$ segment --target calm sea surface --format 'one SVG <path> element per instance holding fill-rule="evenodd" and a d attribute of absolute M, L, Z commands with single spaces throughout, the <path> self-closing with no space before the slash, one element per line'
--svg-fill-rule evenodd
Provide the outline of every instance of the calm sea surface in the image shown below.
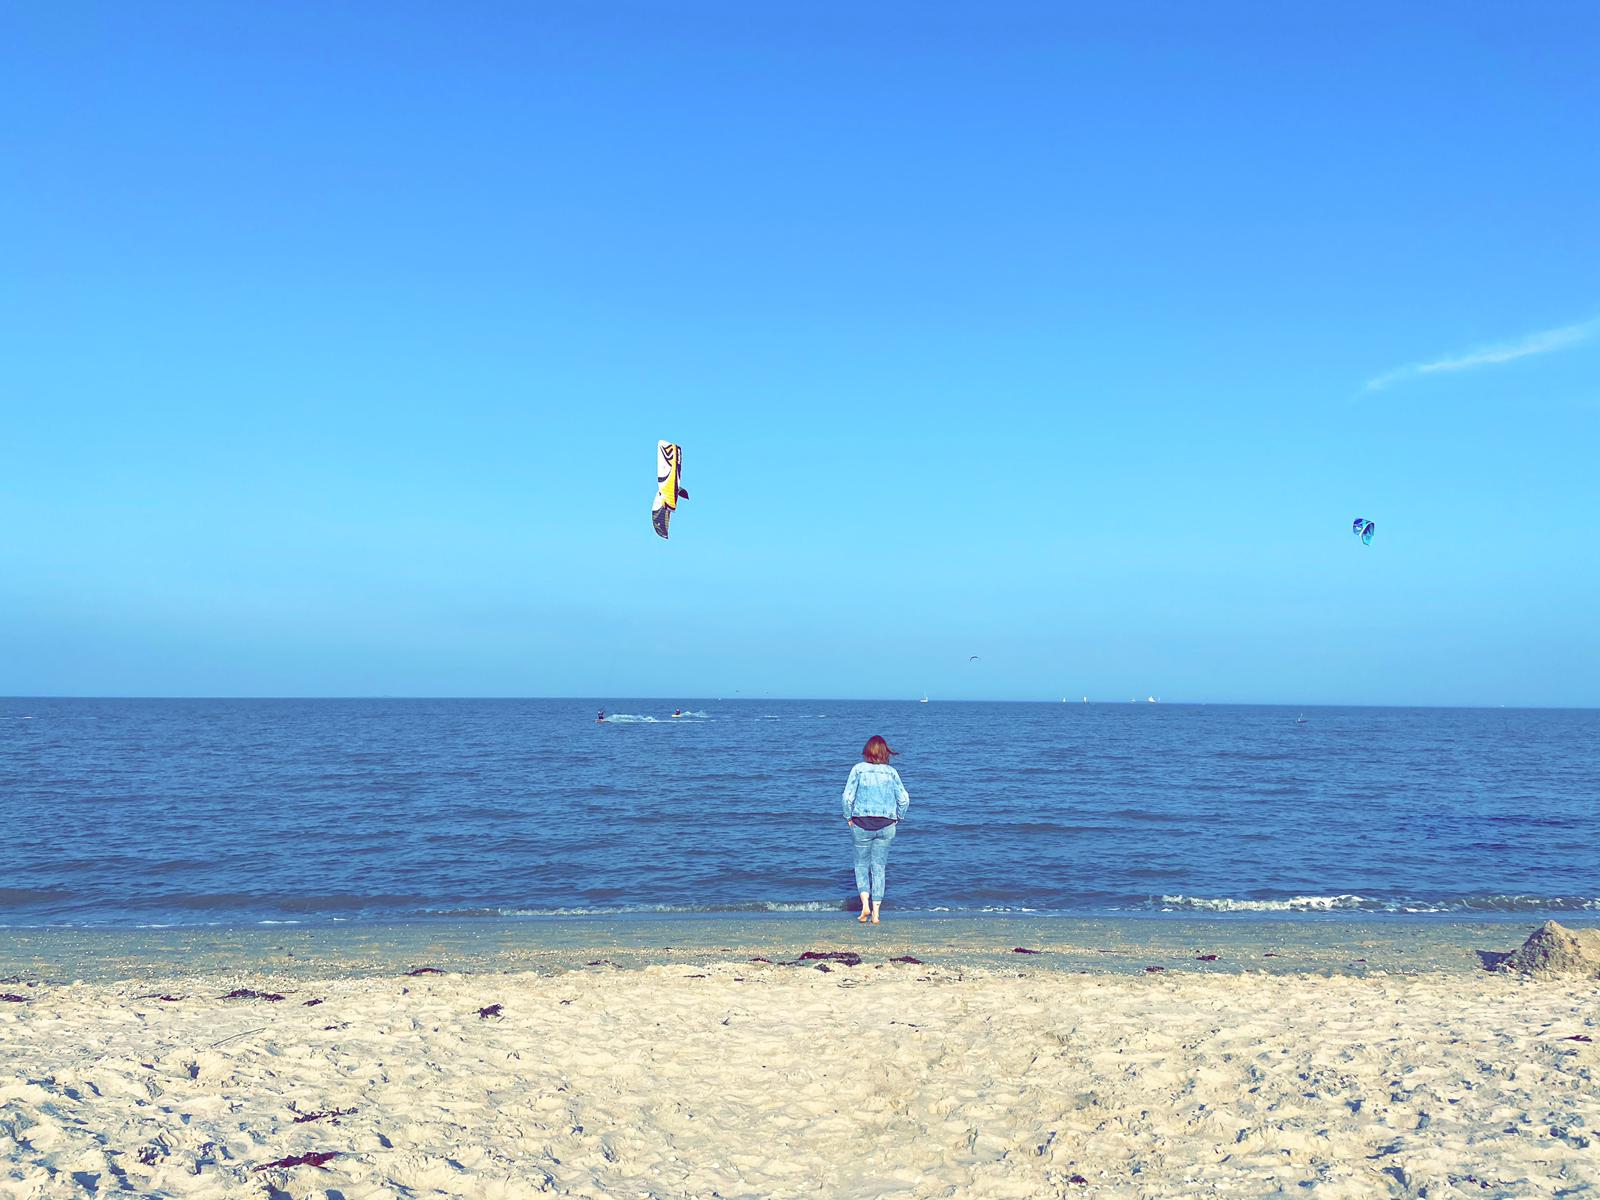
<path fill-rule="evenodd" d="M 926 911 L 1256 913 L 1600 913 L 1600 711 L 1306 708 L 1228 706 L 744 701 L 685 701 L 692 715 L 671 720 L 672 703 L 604 701 L 294 701 L 0 700 L 0 925 L 181 925 L 648 911 L 834 910 L 855 890 L 838 793 L 867 735 L 885 734 L 914 802 L 890 857 L 888 906 Z M 602 702 L 616 718 L 595 723 Z"/>

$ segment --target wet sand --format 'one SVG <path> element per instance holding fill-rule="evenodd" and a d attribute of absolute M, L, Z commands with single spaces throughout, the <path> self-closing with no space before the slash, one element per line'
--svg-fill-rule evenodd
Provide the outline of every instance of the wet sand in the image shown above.
<path fill-rule="evenodd" d="M 460 971 L 563 970 L 581 966 L 601 954 L 627 966 L 787 957 L 818 946 L 891 956 L 911 953 L 937 964 L 959 967 L 1015 965 L 1015 947 L 1045 950 L 1026 965 L 1054 970 L 1138 973 L 1151 964 L 1174 970 L 1220 972 L 1477 972 L 1480 952 L 1512 950 L 1526 935 L 1536 920 L 1363 919 L 1138 917 L 1111 918 L 886 916 L 879 927 L 863 927 L 843 912 L 834 914 L 629 917 L 252 926 L 239 928 L 127 929 L 0 929 L 0 976 L 105 981 L 150 975 L 265 974 L 290 980 L 332 975 L 382 975 L 429 963 Z M 1600 927 L 1600 920 L 1561 917 L 1573 927 Z"/>

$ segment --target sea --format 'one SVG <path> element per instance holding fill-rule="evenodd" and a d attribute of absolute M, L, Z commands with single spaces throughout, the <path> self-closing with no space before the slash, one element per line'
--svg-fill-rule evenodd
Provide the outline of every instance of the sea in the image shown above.
<path fill-rule="evenodd" d="M 913 803 L 890 852 L 886 912 L 1304 918 L 1600 916 L 1600 710 L 1286 707 L 1152 703 L 991 703 L 600 698 L 555 700 L 270 700 L 0 699 L 0 927 L 150 927 L 541 920 L 616 914 L 833 913 L 856 900 L 840 790 L 869 735 L 886 736 Z"/>

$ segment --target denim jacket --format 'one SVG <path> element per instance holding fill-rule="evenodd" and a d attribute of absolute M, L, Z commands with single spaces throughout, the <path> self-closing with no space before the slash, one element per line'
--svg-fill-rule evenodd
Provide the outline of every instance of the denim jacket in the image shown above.
<path fill-rule="evenodd" d="M 890 765 L 862 762 L 855 765 L 851 771 L 843 791 L 843 816 L 847 820 L 857 816 L 870 816 L 903 819 L 910 804 L 910 798 L 896 770 Z"/>

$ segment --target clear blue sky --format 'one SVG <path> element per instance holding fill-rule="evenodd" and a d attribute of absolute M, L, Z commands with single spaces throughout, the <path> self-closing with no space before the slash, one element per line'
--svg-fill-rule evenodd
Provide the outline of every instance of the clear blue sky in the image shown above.
<path fill-rule="evenodd" d="M 1585 2 L 1537 5 L 87 4 L 7 4 L 0 26 L 0 694 L 895 696 L 1521 704 L 1600 704 L 1600 154 L 1600 10 Z M 663 544 L 648 519 L 658 436 L 685 444 L 687 501 Z M 1348 531 L 1356 514 L 1378 521 L 1370 549 Z"/>

